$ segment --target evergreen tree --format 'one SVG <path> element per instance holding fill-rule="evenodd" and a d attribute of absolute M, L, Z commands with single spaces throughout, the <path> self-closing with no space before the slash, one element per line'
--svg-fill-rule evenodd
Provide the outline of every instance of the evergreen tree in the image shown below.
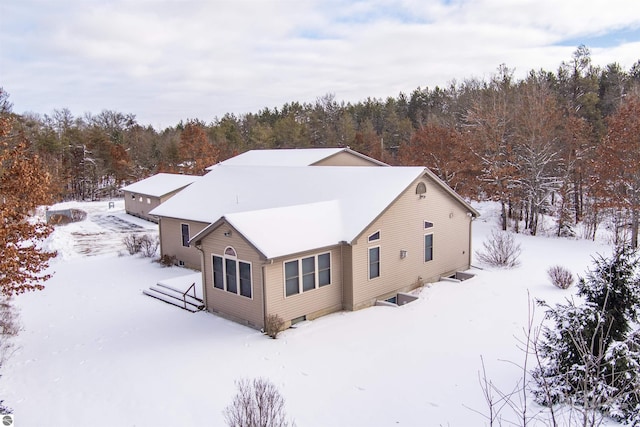
<path fill-rule="evenodd" d="M 595 267 L 579 283 L 579 295 L 585 298 L 584 304 L 576 305 L 573 301 L 548 309 L 547 316 L 554 326 L 543 328 L 543 339 L 536 345 L 540 363 L 532 374 L 537 385 L 534 394 L 539 403 L 550 405 L 562 403 L 580 407 L 584 418 L 584 425 L 590 425 L 596 414 L 602 413 L 624 422 L 640 425 L 640 330 L 630 332 L 632 323 L 637 321 L 640 308 L 640 278 L 637 273 L 637 253 L 628 247 L 617 248 L 611 259 L 600 257 L 594 260 Z"/>

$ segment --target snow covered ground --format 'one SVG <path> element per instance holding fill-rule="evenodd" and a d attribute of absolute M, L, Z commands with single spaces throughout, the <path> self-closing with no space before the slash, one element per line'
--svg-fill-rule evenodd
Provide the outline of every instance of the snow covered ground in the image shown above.
<path fill-rule="evenodd" d="M 482 355 L 489 379 L 506 392 L 518 382 L 522 373 L 512 362 L 521 363 L 524 357 L 517 344 L 528 318 L 528 296 L 558 303 L 576 290 L 560 290 L 548 283 L 546 268 L 557 263 L 583 275 L 595 253 L 610 254 L 607 242 L 517 235 L 522 247 L 521 266 L 511 270 L 475 269 L 476 278 L 460 283 L 440 282 L 424 288 L 417 301 L 400 308 L 375 307 L 355 312 L 342 312 L 298 325 L 273 340 L 256 331 L 205 312 L 193 314 L 142 295 L 141 291 L 160 280 L 192 273 L 179 268 L 165 268 L 147 259 L 127 255 L 121 240 L 129 232 L 156 232 L 156 225 L 125 215 L 122 200 L 113 209 L 105 202 L 65 204 L 89 212 L 86 221 L 58 227 L 48 244 L 60 252 L 50 269 L 56 273 L 43 290 L 14 298 L 20 311 L 23 330 L 15 341 L 18 348 L 3 368 L 0 395 L 15 412 L 15 426 L 212 426 L 225 425 L 222 412 L 235 395 L 235 380 L 262 376 L 276 384 L 286 401 L 286 412 L 300 426 L 486 426 L 482 413 L 488 412 L 478 380 Z M 492 204 L 475 205 L 484 215 L 473 224 L 476 250 L 498 222 Z M 515 420 L 514 415 L 504 412 L 506 419 Z"/>

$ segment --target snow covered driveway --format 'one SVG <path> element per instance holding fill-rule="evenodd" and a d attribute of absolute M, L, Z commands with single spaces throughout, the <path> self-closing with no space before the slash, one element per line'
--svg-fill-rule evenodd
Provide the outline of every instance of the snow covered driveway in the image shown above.
<path fill-rule="evenodd" d="M 83 221 L 62 225 L 55 226 L 55 230 L 48 242 L 48 248 L 58 251 L 60 257 L 67 259 L 89 256 L 95 256 L 121 253 L 127 251 L 122 241 L 129 234 L 143 234 L 158 235 L 158 225 L 135 217 L 125 214 L 123 199 L 113 202 L 114 207 L 110 207 L 110 201 L 85 203 L 77 202 L 67 202 L 56 205 L 51 209 L 66 209 L 70 208 L 81 209 L 87 212 L 87 217 Z"/>

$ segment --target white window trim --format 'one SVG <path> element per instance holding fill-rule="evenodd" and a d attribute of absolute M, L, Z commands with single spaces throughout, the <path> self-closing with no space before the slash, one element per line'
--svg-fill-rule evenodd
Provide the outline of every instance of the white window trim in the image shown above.
<path fill-rule="evenodd" d="M 252 300 L 254 295 L 253 280 L 253 266 L 251 262 L 239 259 L 237 256 L 223 255 L 213 253 L 211 254 L 212 268 L 211 284 L 213 289 L 220 291 L 224 291 L 226 294 L 235 295 Z M 240 262 L 250 265 L 250 272 L 251 298 L 241 294 Z M 235 261 L 236 268 L 237 292 L 232 292 L 227 289 L 227 268 L 226 261 L 227 259 Z M 214 257 L 222 258 L 222 269 L 223 289 L 215 287 Z M 234 248 L 234 252 L 238 253 Z M 222 252 L 226 252 L 227 248 L 226 249 Z"/>
<path fill-rule="evenodd" d="M 370 234 L 367 238 L 368 243 L 376 242 L 380 241 L 381 237 L 381 230 L 377 230 Z M 377 233 L 378 233 L 378 237 L 373 239 L 371 238 Z"/>
<path fill-rule="evenodd" d="M 183 234 L 182 229 L 183 229 L 183 225 L 186 225 L 187 227 L 187 237 L 188 235 L 187 244 L 190 239 L 191 239 L 191 235 L 190 224 L 186 223 L 180 223 L 180 227 L 181 245 L 182 247 L 189 247 L 188 243 L 186 246 L 184 244 Z"/>
<path fill-rule="evenodd" d="M 429 263 L 435 260 L 435 254 L 434 250 L 435 248 L 434 241 L 434 232 L 424 233 L 422 245 L 423 247 L 423 263 Z M 429 235 L 433 236 L 432 237 L 432 244 L 431 249 L 432 255 L 430 260 L 426 260 L 426 237 Z"/>
<path fill-rule="evenodd" d="M 381 275 L 382 270 L 381 265 L 382 254 L 381 245 L 377 245 L 375 246 L 369 246 L 367 249 L 367 276 L 369 281 L 378 279 L 382 276 Z M 370 250 L 375 248 L 379 248 L 378 255 L 378 276 L 372 278 L 371 275 L 371 268 Z"/>
<path fill-rule="evenodd" d="M 312 255 L 296 258 L 289 259 L 282 262 L 283 287 L 284 297 L 287 298 L 291 298 L 302 294 L 329 286 L 333 283 L 333 267 L 332 252 L 328 251 Z M 286 282 L 286 269 L 285 265 L 290 262 L 293 262 L 297 260 L 298 266 L 298 293 L 290 295 L 287 295 Z M 314 259 L 314 288 L 306 291 L 303 288 L 303 279 L 302 260 L 313 257 Z M 329 255 L 329 283 L 322 286 L 319 285 L 319 278 L 318 257 L 327 254 Z"/>

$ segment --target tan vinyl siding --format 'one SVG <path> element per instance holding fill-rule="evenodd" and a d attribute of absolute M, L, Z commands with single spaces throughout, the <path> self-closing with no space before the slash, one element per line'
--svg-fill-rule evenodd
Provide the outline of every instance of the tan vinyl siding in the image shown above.
<path fill-rule="evenodd" d="M 125 211 L 129 214 L 150 221 L 158 223 L 157 217 L 149 214 L 149 212 L 179 192 L 181 188 L 160 197 L 147 195 L 140 193 L 136 193 L 128 191 L 124 191 Z"/>
<path fill-rule="evenodd" d="M 344 245 L 341 247 L 342 253 L 342 272 L 343 294 L 343 310 L 353 310 L 353 281 L 352 258 L 353 248 L 349 245 Z"/>
<path fill-rule="evenodd" d="M 157 222 L 157 217 L 148 214 L 151 210 L 160 205 L 161 200 L 157 197 L 126 191 L 124 193 L 125 209 L 126 213 L 153 222 Z"/>
<path fill-rule="evenodd" d="M 195 247 L 184 247 L 182 244 L 182 239 L 181 224 L 188 224 L 190 237 L 194 236 L 208 225 L 206 223 L 163 217 L 159 222 L 162 256 L 175 256 L 177 261 L 182 261 L 185 267 L 193 269 L 200 270 L 201 264 L 200 253 Z"/>
<path fill-rule="evenodd" d="M 308 320 L 333 312 L 342 310 L 342 298 L 343 294 L 342 283 L 342 246 L 336 246 L 331 248 L 311 251 L 275 260 L 265 266 L 265 282 L 267 298 L 267 314 L 277 314 L 287 322 L 305 315 Z M 286 297 L 285 288 L 284 262 L 327 253 L 331 253 L 331 284 L 294 295 Z"/>
<path fill-rule="evenodd" d="M 469 268 L 470 232 L 471 217 L 467 215 L 467 210 L 430 179 L 425 177 L 415 182 L 391 205 L 387 211 L 364 231 L 353 246 L 353 309 L 372 305 L 377 298 L 385 298 L 399 291 L 404 291 L 417 287 L 420 281 L 429 282 L 438 280 L 441 275 Z M 380 277 L 369 279 L 369 265 L 368 261 L 369 247 L 380 246 Z M 433 261 L 424 262 L 424 234 L 433 233 Z M 423 199 L 415 193 L 416 185 L 421 181 L 427 185 L 427 191 Z M 379 241 L 369 243 L 367 237 L 379 230 L 381 234 Z M 434 225 L 431 229 L 424 230 L 424 221 L 431 221 Z M 401 249 L 407 251 L 407 256 L 401 260 L 400 253 Z"/>
<path fill-rule="evenodd" d="M 313 164 L 313 166 L 380 166 L 380 165 L 367 159 L 344 151 L 338 153 L 327 158 L 321 160 Z"/>
<path fill-rule="evenodd" d="M 262 267 L 264 263 L 259 254 L 241 235 L 233 229 L 229 237 L 223 234 L 231 228 L 227 225 L 223 224 L 202 239 L 202 249 L 204 253 L 204 274 L 206 290 L 206 306 L 209 311 L 220 314 L 233 320 L 259 329 L 264 327 L 263 306 Z M 213 287 L 213 272 L 212 259 L 213 255 L 224 257 L 224 252 L 227 247 L 231 247 L 237 252 L 237 261 L 249 262 L 251 266 L 252 284 L 252 298 L 250 298 Z"/>

